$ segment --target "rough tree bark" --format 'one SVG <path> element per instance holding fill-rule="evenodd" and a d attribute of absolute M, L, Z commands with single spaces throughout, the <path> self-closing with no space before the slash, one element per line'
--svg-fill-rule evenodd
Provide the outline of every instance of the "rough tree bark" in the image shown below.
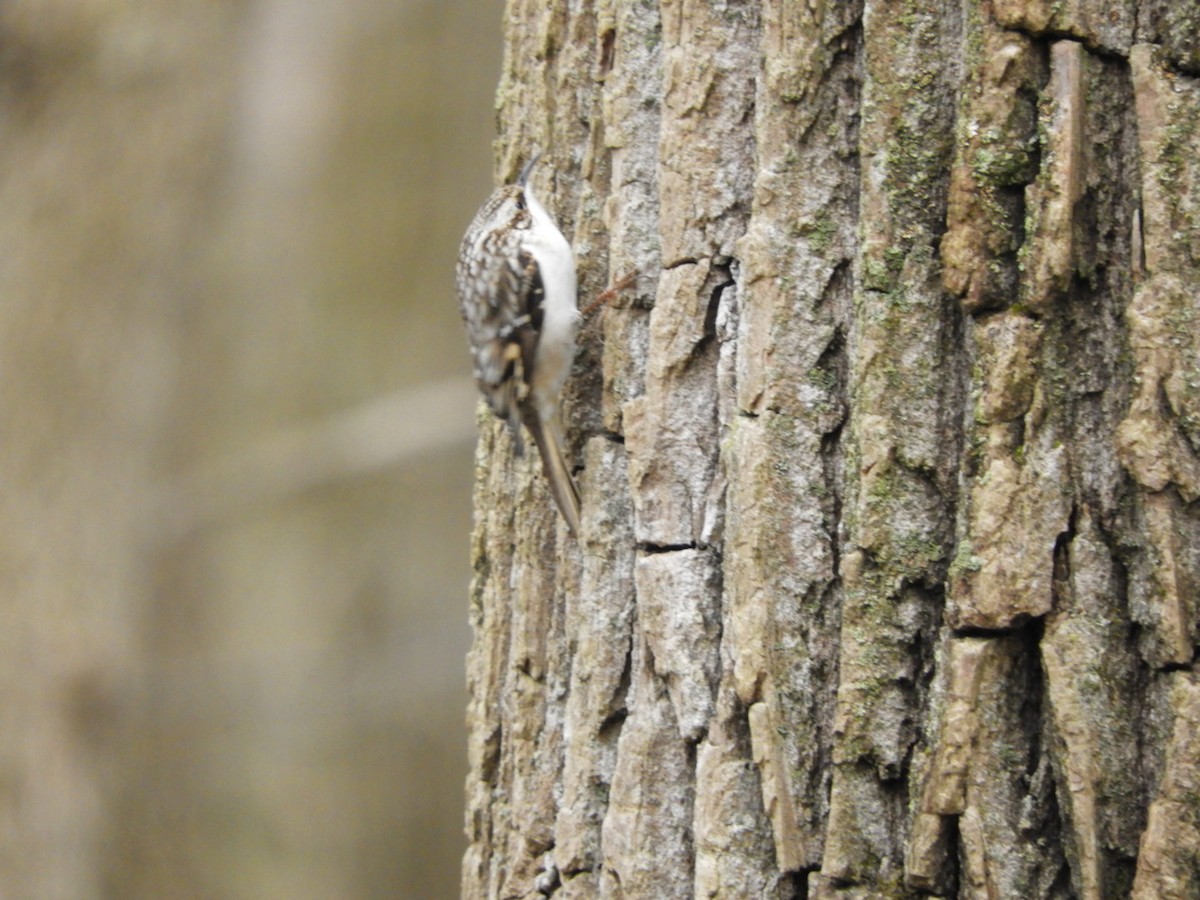
<path fill-rule="evenodd" d="M 515 459 L 500 425 L 481 415 L 473 580 L 468 828 L 463 887 L 466 897 L 852 897 L 932 894 L 967 897 L 1196 897 L 1200 891 L 1200 686 L 1194 668 L 1200 576 L 1200 205 L 1200 12 L 1174 0 L 938 0 L 850 3 L 510 0 L 499 106 L 499 177 L 508 179 L 535 147 L 547 154 L 539 182 L 576 247 L 585 298 L 630 269 L 642 273 L 637 290 L 587 324 L 565 404 L 584 501 L 583 535 L 572 543 L 552 509 L 533 458 Z"/>

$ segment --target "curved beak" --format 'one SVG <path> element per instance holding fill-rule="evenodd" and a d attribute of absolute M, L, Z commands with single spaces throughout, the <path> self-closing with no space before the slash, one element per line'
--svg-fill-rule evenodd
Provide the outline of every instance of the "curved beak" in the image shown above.
<path fill-rule="evenodd" d="M 524 187 L 535 165 L 540 158 L 541 152 L 537 150 L 533 155 L 526 163 L 522 170 L 516 182 L 519 186 Z"/>

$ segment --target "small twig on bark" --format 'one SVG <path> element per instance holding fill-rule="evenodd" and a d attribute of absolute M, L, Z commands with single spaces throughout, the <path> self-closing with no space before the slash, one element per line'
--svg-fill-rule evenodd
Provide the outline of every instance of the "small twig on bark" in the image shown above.
<path fill-rule="evenodd" d="M 582 318 L 587 319 L 599 308 L 612 301 L 622 291 L 636 284 L 640 273 L 636 270 L 621 277 L 611 286 L 597 296 L 581 313 Z"/>

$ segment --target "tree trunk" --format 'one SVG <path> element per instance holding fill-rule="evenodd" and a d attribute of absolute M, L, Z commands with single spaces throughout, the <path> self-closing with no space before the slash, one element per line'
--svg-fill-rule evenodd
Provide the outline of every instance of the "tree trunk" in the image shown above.
<path fill-rule="evenodd" d="M 546 153 L 538 181 L 576 250 L 584 301 L 628 270 L 641 273 L 637 288 L 587 322 L 564 406 L 585 509 L 578 543 L 557 519 L 534 458 L 515 458 L 502 426 L 485 415 L 477 462 L 467 850 L 462 888 L 466 897 L 813 897 L 935 894 L 968 897 L 1195 897 L 1200 885 L 1200 686 L 1194 670 L 1200 566 L 1200 206 L 1200 15 L 1183 0 L 1009 0 L 913 3 L 592 2 L 512 3 L 499 105 L 502 179 L 536 148 Z"/>

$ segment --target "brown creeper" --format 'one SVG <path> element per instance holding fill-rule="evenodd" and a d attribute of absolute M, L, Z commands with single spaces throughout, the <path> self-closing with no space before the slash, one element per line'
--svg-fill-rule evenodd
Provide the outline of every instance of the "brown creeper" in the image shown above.
<path fill-rule="evenodd" d="M 461 314 L 466 324 L 476 381 L 493 412 L 507 423 L 518 454 L 522 453 L 521 422 L 528 430 L 538 448 L 550 489 L 572 535 L 579 534 L 580 498 L 563 453 L 563 438 L 559 415 L 559 394 L 573 362 L 578 324 L 576 271 L 571 247 L 527 183 L 538 154 L 525 166 L 515 184 L 498 188 L 477 212 L 462 241 L 456 268 L 456 284 Z"/>

